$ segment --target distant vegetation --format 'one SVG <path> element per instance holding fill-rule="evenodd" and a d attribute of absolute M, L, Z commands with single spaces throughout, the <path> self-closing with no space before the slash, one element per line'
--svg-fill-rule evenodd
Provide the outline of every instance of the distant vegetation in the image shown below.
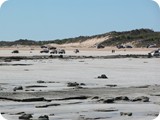
<path fill-rule="evenodd" d="M 102 44 L 106 46 L 116 46 L 122 44 L 131 44 L 135 46 L 136 47 L 146 47 L 148 45 L 155 44 L 160 47 L 160 32 L 154 32 L 153 30 L 147 29 L 139 29 L 130 31 L 122 32 L 111 32 L 111 36 L 113 36 L 108 40 L 107 40 L 100 44 Z"/>
<path fill-rule="evenodd" d="M 107 36 L 110 38 L 104 41 L 105 42 L 99 43 L 105 46 L 115 46 L 123 44 L 130 44 L 135 46 L 136 47 L 147 47 L 145 46 L 152 44 L 156 44 L 159 48 L 160 46 L 160 32 L 154 32 L 153 30 L 149 29 L 137 29 L 135 30 L 127 31 L 123 32 L 119 32 L 113 31 L 108 33 L 91 36 L 81 36 L 73 38 L 70 38 L 58 40 L 54 40 L 38 41 L 23 39 L 22 39 L 15 41 L 11 42 L 7 41 L 0 41 L 0 47 L 6 46 L 23 45 L 42 45 L 54 43 L 57 44 L 74 43 L 79 42 L 83 42 L 89 39 L 96 38 L 103 38 Z"/>

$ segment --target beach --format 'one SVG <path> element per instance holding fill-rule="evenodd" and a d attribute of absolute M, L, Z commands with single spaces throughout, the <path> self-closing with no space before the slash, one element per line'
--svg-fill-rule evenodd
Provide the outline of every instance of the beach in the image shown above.
<path fill-rule="evenodd" d="M 159 58 L 148 58 L 148 53 L 154 50 L 153 48 L 149 49 L 143 48 L 124 49 L 110 48 L 101 49 L 89 48 L 77 48 L 81 51 L 76 54 L 73 52 L 75 48 L 66 48 L 63 46 L 62 48 L 66 49 L 66 54 L 63 55 L 63 58 L 59 58 L 57 54 L 40 53 L 40 48 L 35 48 L 31 50 L 29 47 L 25 48 L 18 48 L 20 53 L 16 54 L 10 53 L 16 48 L 0 48 L 0 55 L 1 58 L 0 63 L 0 111 L 4 117 L 16 120 L 25 113 L 26 114 L 31 114 L 33 119 L 38 119 L 39 116 L 43 115 L 47 115 L 50 120 L 125 120 L 150 120 L 155 118 L 158 114 L 160 110 L 160 103 L 159 99 L 160 93 L 160 82 L 159 80 L 160 76 L 159 72 L 160 66 Z M 20 57 L 24 59 L 9 59 L 6 57 Z M 115 53 L 111 52 L 115 49 Z M 101 77 L 105 75 L 107 77 Z"/>

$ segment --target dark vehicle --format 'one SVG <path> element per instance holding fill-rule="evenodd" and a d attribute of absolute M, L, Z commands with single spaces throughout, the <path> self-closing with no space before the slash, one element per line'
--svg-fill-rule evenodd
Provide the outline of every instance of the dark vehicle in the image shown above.
<path fill-rule="evenodd" d="M 50 47 L 47 49 L 52 50 L 58 49 L 55 47 Z"/>
<path fill-rule="evenodd" d="M 41 53 L 49 53 L 49 50 L 48 49 L 44 49 L 39 52 Z"/>
<path fill-rule="evenodd" d="M 117 45 L 118 50 L 119 49 L 122 49 L 126 47 L 123 45 Z"/>
<path fill-rule="evenodd" d="M 51 51 L 50 54 L 57 54 L 57 50 L 55 49 Z"/>
<path fill-rule="evenodd" d="M 134 48 L 130 45 L 126 45 L 126 48 Z"/>
<path fill-rule="evenodd" d="M 97 44 L 97 49 L 101 49 L 106 47 L 105 46 L 101 44 L 99 44 L 98 46 Z"/>
<path fill-rule="evenodd" d="M 56 52 L 59 54 L 65 54 L 65 50 L 63 49 L 61 49 Z"/>
<path fill-rule="evenodd" d="M 19 53 L 19 51 L 18 50 L 14 50 L 14 51 L 11 52 L 13 53 Z"/>
<path fill-rule="evenodd" d="M 42 49 L 47 48 L 49 47 L 42 45 L 44 46 L 41 46 Z"/>

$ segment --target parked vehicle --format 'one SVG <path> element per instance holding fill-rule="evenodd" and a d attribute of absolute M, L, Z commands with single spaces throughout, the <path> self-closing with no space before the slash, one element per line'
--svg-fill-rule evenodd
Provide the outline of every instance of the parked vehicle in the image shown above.
<path fill-rule="evenodd" d="M 160 49 L 158 49 L 153 51 L 149 53 L 148 52 L 148 57 L 152 57 L 155 56 L 157 56 L 155 57 L 160 56 Z"/>
<path fill-rule="evenodd" d="M 52 46 L 47 48 L 50 50 L 54 50 L 58 48 Z"/>
<path fill-rule="evenodd" d="M 123 45 L 117 45 L 117 48 L 120 49 L 125 48 L 125 46 Z"/>
<path fill-rule="evenodd" d="M 151 44 L 147 45 L 147 48 L 156 48 L 158 46 L 155 44 Z"/>
<path fill-rule="evenodd" d="M 63 49 L 61 49 L 56 52 L 59 54 L 65 54 L 65 50 Z"/>
<path fill-rule="evenodd" d="M 51 51 L 50 54 L 57 54 L 57 50 L 55 49 Z"/>
<path fill-rule="evenodd" d="M 134 48 L 130 45 L 127 45 L 124 47 L 129 48 Z"/>
<path fill-rule="evenodd" d="M 160 56 L 160 49 L 156 50 L 155 49 L 153 56 Z"/>
<path fill-rule="evenodd" d="M 19 53 L 19 51 L 17 50 L 13 50 L 12 53 Z"/>
<path fill-rule="evenodd" d="M 48 49 L 44 49 L 39 52 L 41 53 L 49 53 L 49 50 Z"/>
<path fill-rule="evenodd" d="M 105 47 L 105 46 L 101 44 L 99 44 L 95 47 L 98 49 L 106 48 Z"/>
<path fill-rule="evenodd" d="M 48 47 L 44 45 L 40 47 L 42 48 L 43 49 L 49 48 Z"/>

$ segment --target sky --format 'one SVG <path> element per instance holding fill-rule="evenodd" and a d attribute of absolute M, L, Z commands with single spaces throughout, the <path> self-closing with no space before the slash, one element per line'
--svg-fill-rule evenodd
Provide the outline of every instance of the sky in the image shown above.
<path fill-rule="evenodd" d="M 112 31 L 124 31 L 143 28 L 147 28 L 152 29 L 155 31 L 160 31 L 160 10 L 157 4 L 151 0 L 9 0 L 4 3 L 0 9 L 0 41 L 12 41 L 20 39 L 39 40 L 52 40 L 68 38 L 82 36 L 88 36 L 93 35 L 100 34 Z"/>

